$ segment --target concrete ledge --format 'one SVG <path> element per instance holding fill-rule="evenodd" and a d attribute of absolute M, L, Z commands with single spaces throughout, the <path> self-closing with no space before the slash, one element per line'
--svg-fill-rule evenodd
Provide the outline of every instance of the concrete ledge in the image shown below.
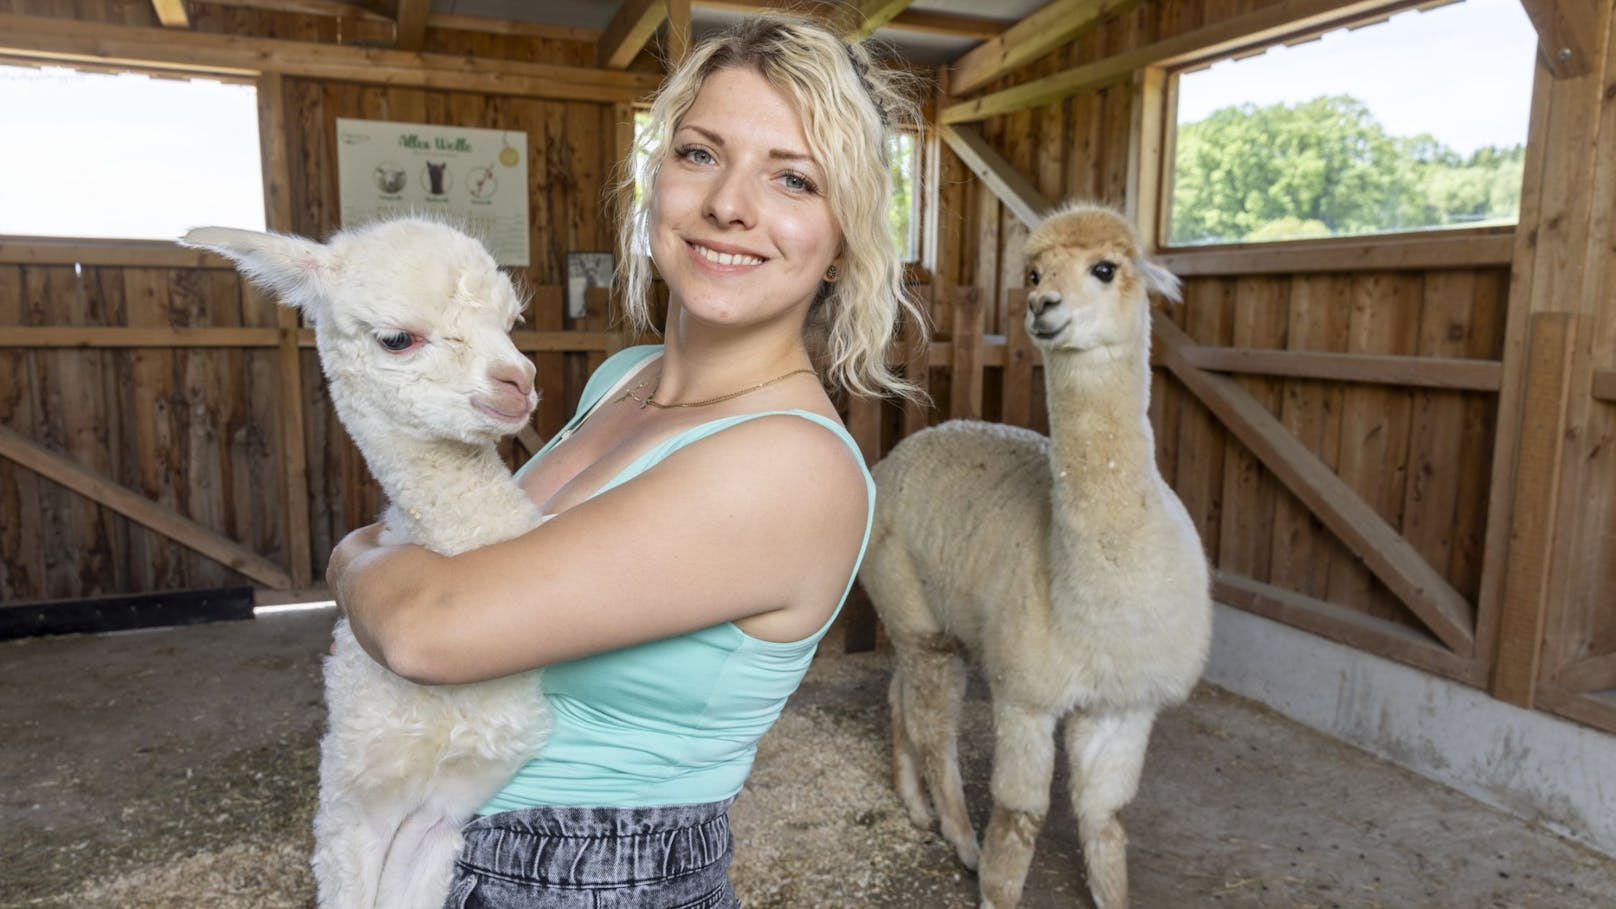
<path fill-rule="evenodd" d="M 1261 703 L 1286 716 L 1462 792 L 1478 800 L 1612 856 L 1616 854 L 1616 737 L 1540 712 L 1525 710 L 1493 699 L 1485 693 L 1222 604 L 1216 606 L 1212 651 L 1204 680 Z"/>

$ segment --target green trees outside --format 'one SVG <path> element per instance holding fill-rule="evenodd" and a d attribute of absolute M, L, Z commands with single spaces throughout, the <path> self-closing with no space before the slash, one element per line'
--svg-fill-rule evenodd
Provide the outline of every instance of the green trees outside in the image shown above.
<path fill-rule="evenodd" d="M 1260 107 L 1250 104 L 1221 108 L 1202 120 L 1178 126 L 1176 143 L 1169 242 L 1175 245 L 1282 240 L 1515 222 L 1518 212 L 1525 147 L 1487 147 L 1463 157 L 1428 134 L 1406 137 L 1389 136 L 1362 101 L 1342 94 L 1304 102 Z"/>

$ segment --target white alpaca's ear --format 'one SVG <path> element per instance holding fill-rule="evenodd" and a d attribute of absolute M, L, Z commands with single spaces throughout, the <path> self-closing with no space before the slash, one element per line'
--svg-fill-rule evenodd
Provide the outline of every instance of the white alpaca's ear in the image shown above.
<path fill-rule="evenodd" d="M 311 322 L 317 321 L 323 312 L 325 296 L 324 287 L 334 266 L 330 251 L 323 245 L 300 237 L 223 227 L 202 227 L 189 230 L 178 242 L 182 245 L 214 251 L 236 262 L 239 270 L 257 285 L 274 293 L 283 305 L 300 309 Z"/>
<path fill-rule="evenodd" d="M 1175 303 L 1182 302 L 1180 279 L 1165 267 L 1141 257 L 1136 261 L 1136 265 L 1145 282 L 1147 289 Z"/>

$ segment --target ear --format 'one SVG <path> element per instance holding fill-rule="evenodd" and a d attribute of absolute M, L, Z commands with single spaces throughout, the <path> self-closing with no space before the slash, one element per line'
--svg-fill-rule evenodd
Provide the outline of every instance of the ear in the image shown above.
<path fill-rule="evenodd" d="M 1165 267 L 1142 257 L 1136 260 L 1136 265 L 1145 282 L 1147 289 L 1175 303 L 1182 302 L 1180 279 Z"/>
<path fill-rule="evenodd" d="M 336 264 L 327 246 L 300 237 L 223 227 L 193 228 L 177 241 L 182 245 L 214 251 L 236 262 L 238 269 L 255 284 L 274 293 L 282 304 L 300 309 L 312 321 L 316 321 L 323 310 L 326 298 L 325 288 Z"/>

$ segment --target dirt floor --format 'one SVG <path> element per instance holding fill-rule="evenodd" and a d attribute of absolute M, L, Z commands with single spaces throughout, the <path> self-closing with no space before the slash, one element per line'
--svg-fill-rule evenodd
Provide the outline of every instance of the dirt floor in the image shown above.
<path fill-rule="evenodd" d="M 311 907 L 313 885 L 307 869 L 318 738 L 323 720 L 318 666 L 333 614 L 314 612 L 239 622 L 111 635 L 27 639 L 0 646 L 0 908 Z M 1608 909 L 1616 905 L 1615 862 L 1205 685 L 1187 705 L 1164 714 L 1153 739 L 1140 796 L 1125 812 L 1135 907 L 1164 907 Z M 797 907 L 974 907 L 975 878 L 960 869 L 939 837 L 910 827 L 889 784 L 885 682 L 891 656 L 882 652 L 846 654 L 833 636 L 774 731 L 762 742 L 754 776 L 733 810 L 738 849 L 733 878 L 749 909 Z M 1022 906 L 1034 909 L 1089 906 L 1073 821 L 1063 796 L 1054 798 Z M 973 814 L 985 823 L 990 735 L 984 690 L 972 685 L 963 753 Z"/>

